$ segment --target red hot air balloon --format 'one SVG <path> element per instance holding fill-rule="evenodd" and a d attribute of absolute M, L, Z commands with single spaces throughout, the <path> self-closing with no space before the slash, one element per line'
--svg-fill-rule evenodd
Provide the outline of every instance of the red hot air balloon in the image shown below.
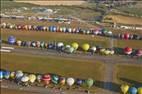
<path fill-rule="evenodd" d="M 49 74 L 45 74 L 42 78 L 43 81 L 45 85 L 48 85 L 49 84 L 51 80 L 51 76 Z"/>
<path fill-rule="evenodd" d="M 124 39 L 127 39 L 125 40 L 129 39 L 130 35 L 131 34 L 125 33 L 124 35 Z"/>
<path fill-rule="evenodd" d="M 130 55 L 132 52 L 132 48 L 128 47 L 124 48 L 124 53 L 128 55 Z"/>

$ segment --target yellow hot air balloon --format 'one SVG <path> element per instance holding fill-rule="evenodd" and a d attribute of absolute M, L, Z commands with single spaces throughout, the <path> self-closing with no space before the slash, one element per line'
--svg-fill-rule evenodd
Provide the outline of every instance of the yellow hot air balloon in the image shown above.
<path fill-rule="evenodd" d="M 88 51 L 90 47 L 90 45 L 86 43 L 82 45 L 82 49 L 85 51 Z"/>
<path fill-rule="evenodd" d="M 121 91 L 124 93 L 122 94 L 126 94 L 128 92 L 129 88 L 130 87 L 126 84 L 122 84 L 124 85 L 121 85 Z"/>
<path fill-rule="evenodd" d="M 33 74 L 31 74 L 27 77 L 29 77 L 29 81 L 32 83 L 34 83 L 36 79 L 36 76 Z"/>
<path fill-rule="evenodd" d="M 139 87 L 138 90 L 138 94 L 142 94 L 142 87 Z"/>
<path fill-rule="evenodd" d="M 79 46 L 80 45 L 76 42 L 74 42 L 70 45 L 76 50 L 77 50 Z"/>

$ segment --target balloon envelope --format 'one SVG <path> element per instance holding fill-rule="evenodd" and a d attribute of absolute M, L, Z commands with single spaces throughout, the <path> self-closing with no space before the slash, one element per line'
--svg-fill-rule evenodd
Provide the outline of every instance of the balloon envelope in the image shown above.
<path fill-rule="evenodd" d="M 125 48 L 124 49 L 124 53 L 128 55 L 132 53 L 132 48 L 128 47 L 127 47 Z"/>
<path fill-rule="evenodd" d="M 16 38 L 13 36 L 9 36 L 8 39 L 8 43 L 10 44 L 14 44 L 16 42 Z"/>
<path fill-rule="evenodd" d="M 66 79 L 63 77 L 60 78 L 60 83 L 61 85 L 65 85 Z"/>
<path fill-rule="evenodd" d="M 29 77 L 29 80 L 31 83 L 35 82 L 36 78 L 37 77 L 33 74 L 31 74 L 27 77 Z"/>
<path fill-rule="evenodd" d="M 70 45 L 76 50 L 77 50 L 79 46 L 80 45 L 76 42 L 74 42 Z"/>
<path fill-rule="evenodd" d="M 3 71 L 0 71 L 0 79 L 3 79 L 3 73 L 4 75 Z"/>
<path fill-rule="evenodd" d="M 142 87 L 139 87 L 138 90 L 138 94 L 142 94 Z"/>
<path fill-rule="evenodd" d="M 75 81 L 74 78 L 67 78 L 67 83 L 70 87 L 71 86 L 73 85 Z"/>
<path fill-rule="evenodd" d="M 90 47 L 90 45 L 86 43 L 82 45 L 82 49 L 85 51 L 89 51 L 88 50 Z"/>
<path fill-rule="evenodd" d="M 95 81 L 91 78 L 90 78 L 86 80 L 86 84 L 88 88 L 89 86 L 89 88 L 93 86 L 94 82 Z"/>
<path fill-rule="evenodd" d="M 21 82 L 28 82 L 29 81 L 29 77 L 28 76 L 24 76 L 21 78 Z"/>
<path fill-rule="evenodd" d="M 134 87 L 130 87 L 128 92 L 131 94 L 137 94 L 137 88 Z"/>
<path fill-rule="evenodd" d="M 121 85 L 121 91 L 125 94 L 128 92 L 129 88 L 130 87 L 126 84 L 122 84 L 124 85 Z"/>
<path fill-rule="evenodd" d="M 52 75 L 52 81 L 54 84 L 58 84 L 59 77 L 56 75 Z"/>

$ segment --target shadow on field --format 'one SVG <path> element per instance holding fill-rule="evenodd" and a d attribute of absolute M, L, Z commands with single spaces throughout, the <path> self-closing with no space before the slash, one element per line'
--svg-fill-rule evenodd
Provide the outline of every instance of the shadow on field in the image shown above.
<path fill-rule="evenodd" d="M 100 88 L 111 91 L 116 92 L 120 92 L 120 85 L 112 82 L 108 82 L 100 81 L 96 81 L 95 84 L 96 87 Z"/>
<path fill-rule="evenodd" d="M 132 80 L 125 78 L 119 78 L 119 79 L 132 85 L 133 86 L 137 87 L 141 87 L 142 86 L 142 82 L 140 82 Z"/>

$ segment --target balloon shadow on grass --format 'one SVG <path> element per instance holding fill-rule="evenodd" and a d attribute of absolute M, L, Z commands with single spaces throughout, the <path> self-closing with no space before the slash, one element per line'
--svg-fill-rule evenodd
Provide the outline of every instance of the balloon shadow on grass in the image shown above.
<path fill-rule="evenodd" d="M 100 81 L 96 81 L 95 84 L 96 87 L 104 89 L 110 91 L 119 93 L 117 92 L 120 92 L 120 84 L 119 84 L 112 82 L 108 82 Z"/>

